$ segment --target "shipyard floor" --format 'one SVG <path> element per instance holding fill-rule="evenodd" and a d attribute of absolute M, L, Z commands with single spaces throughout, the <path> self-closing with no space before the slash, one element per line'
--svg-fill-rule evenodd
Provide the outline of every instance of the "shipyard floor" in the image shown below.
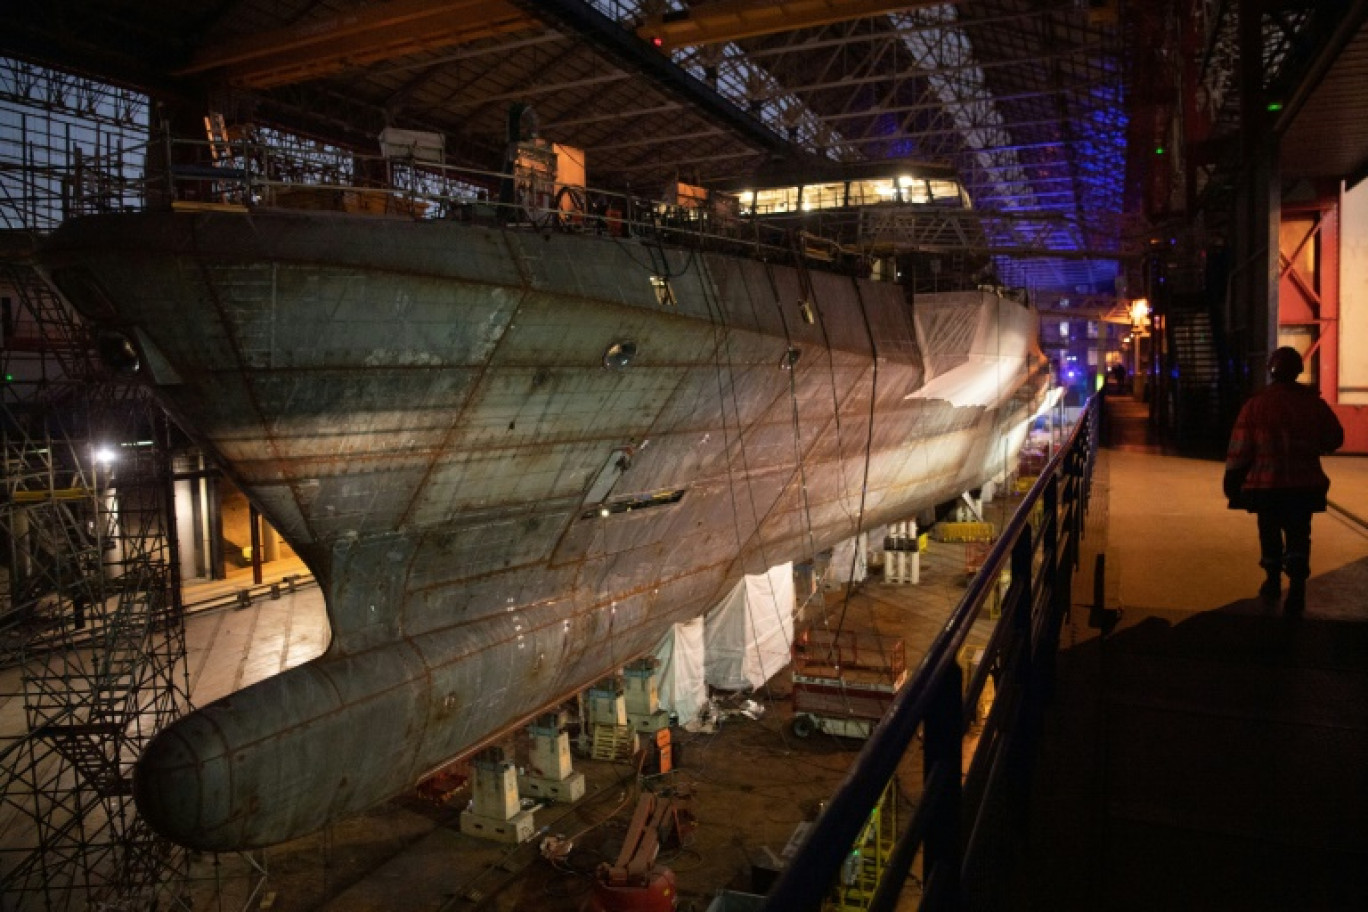
<path fill-rule="evenodd" d="M 1340 511 L 1316 517 L 1307 611 L 1292 619 L 1254 597 L 1260 578 L 1253 516 L 1224 509 L 1220 463 L 1167 456 L 1144 438 L 1143 406 L 1123 400 L 1111 403 L 1114 445 L 1100 457 L 1087 547 L 1106 553 L 1106 600 L 1121 616 L 1107 637 L 1088 625 L 1091 580 L 1080 579 L 1059 655 L 1059 687 L 1048 718 L 1020 871 L 999 893 L 1004 910 L 1368 910 L 1368 530 Z M 632 764 L 576 759 L 588 779 L 587 797 L 571 809 L 553 806 L 537 811 L 537 827 L 573 838 L 577 848 L 559 868 L 541 859 L 533 844 L 513 849 L 461 835 L 457 820 L 469 794 L 401 797 L 324 833 L 246 859 L 230 856 L 196 858 L 195 908 L 341 911 L 580 910 L 596 863 L 615 852 L 639 791 Z M 680 763 L 672 782 L 692 787 L 699 826 L 689 845 L 665 856 L 678 878 L 681 908 L 703 912 L 718 889 L 751 890 L 753 874 L 784 846 L 841 778 L 860 744 L 821 735 L 800 741 L 791 734 L 787 676 L 782 671 L 767 690 L 719 700 L 721 721 L 709 732 L 675 731 Z M 189 620 L 190 672 L 198 704 L 303 660 L 322 648 L 327 637 L 316 587 L 241 608 L 202 612 Z M 966 545 L 934 542 L 923 559 L 921 586 L 894 586 L 873 575 L 850 596 L 830 591 L 826 604 L 853 623 L 901 635 L 912 665 L 964 591 Z M 1356 517 L 1368 517 L 1368 459 L 1328 459 L 1332 500 Z M 263 884 L 251 865 L 270 872 Z"/>

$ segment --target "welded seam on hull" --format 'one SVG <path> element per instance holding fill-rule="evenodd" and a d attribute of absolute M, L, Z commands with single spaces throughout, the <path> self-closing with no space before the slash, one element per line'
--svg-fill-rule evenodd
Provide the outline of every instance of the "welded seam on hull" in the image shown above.
<path fill-rule="evenodd" d="M 207 258 L 199 248 L 199 218 L 192 218 L 189 223 L 189 234 L 192 258 L 201 276 L 205 289 L 231 348 L 251 408 L 260 425 L 262 434 L 277 464 L 283 463 L 281 448 L 264 413 L 249 371 L 238 334 L 230 319 L 209 268 Z M 291 493 L 311 541 L 316 543 L 318 539 L 296 485 L 291 484 Z M 272 263 L 271 282 L 272 308 L 274 313 L 276 288 L 276 267 Z M 226 471 L 231 471 L 231 463 L 220 455 L 217 461 Z M 233 471 L 234 479 L 241 484 L 243 480 Z M 250 490 L 250 486 L 243 484 L 244 490 Z"/>
<path fill-rule="evenodd" d="M 497 340 L 483 359 L 469 385 L 469 389 L 459 410 L 442 436 L 419 481 L 415 484 L 411 498 L 403 510 L 399 513 L 396 528 L 401 529 L 409 525 L 419 502 L 443 455 L 448 452 L 452 438 L 461 426 L 489 373 L 496 356 L 517 320 L 528 297 L 529 289 L 525 278 L 524 284 L 518 291 L 518 302 L 512 309 L 500 332 Z"/>

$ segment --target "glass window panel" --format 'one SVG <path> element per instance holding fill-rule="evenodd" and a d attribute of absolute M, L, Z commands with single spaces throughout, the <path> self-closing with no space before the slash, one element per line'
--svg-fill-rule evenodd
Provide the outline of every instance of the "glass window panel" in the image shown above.
<path fill-rule="evenodd" d="M 872 205 L 896 200 L 896 187 L 893 178 L 885 179 L 852 181 L 850 185 L 849 200 L 849 205 Z"/>
<path fill-rule="evenodd" d="M 836 183 L 816 184 L 804 185 L 802 193 L 802 207 L 805 211 L 840 207 L 844 205 L 844 194 L 845 186 L 843 182 Z"/>
<path fill-rule="evenodd" d="M 931 195 L 934 201 L 938 203 L 944 202 L 958 204 L 960 200 L 960 190 L 957 182 L 948 180 L 929 180 Z"/>
<path fill-rule="evenodd" d="M 796 211 L 798 207 L 798 187 L 787 187 L 761 190 L 756 191 L 754 211 L 761 215 L 790 212 Z"/>
<path fill-rule="evenodd" d="M 899 179 L 902 202 L 916 204 L 929 204 L 931 197 L 925 179 L 904 177 Z"/>

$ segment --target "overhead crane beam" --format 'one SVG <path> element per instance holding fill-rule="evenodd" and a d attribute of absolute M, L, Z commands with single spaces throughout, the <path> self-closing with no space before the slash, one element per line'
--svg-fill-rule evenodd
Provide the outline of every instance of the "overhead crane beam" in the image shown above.
<path fill-rule="evenodd" d="M 765 0 L 723 0 L 714 3 L 648 17 L 636 30 L 637 35 L 666 51 L 681 47 L 725 42 L 833 24 L 887 13 L 942 5 L 942 2 L 891 2 L 887 0 L 782 0 L 776 3 Z"/>
<path fill-rule="evenodd" d="M 552 21 L 577 34 L 603 54 L 626 69 L 651 79 L 659 88 L 695 108 L 711 119 L 723 125 L 742 142 L 776 158 L 799 159 L 813 157 L 801 145 L 788 141 L 706 85 L 685 72 L 670 59 L 583 0 L 521 0 L 542 19 Z"/>
<path fill-rule="evenodd" d="M 503 0 L 394 0 L 317 20 L 313 20 L 204 48 L 178 76 L 222 70 L 233 84 L 251 88 L 265 88 L 317 78 L 349 67 L 464 43 L 537 26 L 537 22 L 521 10 Z"/>
<path fill-rule="evenodd" d="M 919 34 L 944 30 L 944 22 L 929 20 L 922 24 L 912 25 L 896 25 L 886 30 L 872 31 L 855 30 L 842 34 L 821 33 L 803 36 L 789 44 L 780 44 L 747 50 L 746 57 L 754 61 L 806 51 L 901 40 L 912 34 Z M 1039 0 L 1031 9 L 987 15 L 966 15 L 962 9 L 954 20 L 962 28 L 978 28 L 1019 22 L 1024 23 L 1034 19 L 1070 12 L 1078 7 L 1075 0 L 1050 3 Z"/>

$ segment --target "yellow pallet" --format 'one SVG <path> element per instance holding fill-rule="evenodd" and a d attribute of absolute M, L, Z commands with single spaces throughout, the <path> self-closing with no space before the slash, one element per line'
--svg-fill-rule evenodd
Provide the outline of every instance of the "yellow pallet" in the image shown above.
<path fill-rule="evenodd" d="M 630 759 L 635 752 L 636 738 L 633 728 L 627 725 L 595 724 L 593 728 L 591 753 L 592 759 L 609 761 L 619 759 Z"/>
<path fill-rule="evenodd" d="M 936 526 L 938 540 L 945 542 L 992 542 L 995 538 L 995 530 L 992 522 L 942 522 Z"/>

